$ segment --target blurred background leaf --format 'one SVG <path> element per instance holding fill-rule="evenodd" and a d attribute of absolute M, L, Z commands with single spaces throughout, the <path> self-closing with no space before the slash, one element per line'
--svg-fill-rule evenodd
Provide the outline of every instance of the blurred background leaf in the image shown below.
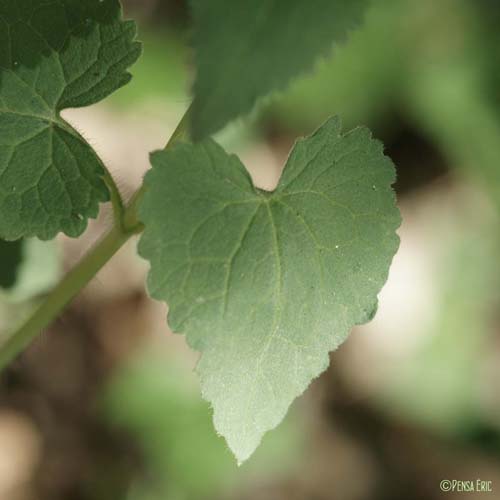
<path fill-rule="evenodd" d="M 22 260 L 23 242 L 22 240 L 11 242 L 0 240 L 0 260 L 1 264 L 0 269 L 0 288 L 7 289 L 11 288 L 15 283 L 19 266 Z"/>

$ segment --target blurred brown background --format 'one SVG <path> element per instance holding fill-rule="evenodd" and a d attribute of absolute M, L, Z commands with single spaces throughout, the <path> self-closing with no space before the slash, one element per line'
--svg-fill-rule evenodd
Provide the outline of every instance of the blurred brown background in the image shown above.
<path fill-rule="evenodd" d="M 362 28 L 352 33 L 348 44 L 334 49 L 332 58 L 319 63 L 314 74 L 299 79 L 286 92 L 248 118 L 228 127 L 218 138 L 226 148 L 239 154 L 260 187 L 273 188 L 293 140 L 316 129 L 328 115 L 341 114 L 346 128 L 367 124 L 383 142 L 398 168 L 397 193 L 404 220 L 400 232 L 402 242 L 373 322 L 357 329 L 332 357 L 330 367 L 294 405 L 285 423 L 265 438 L 262 448 L 240 469 L 213 430 L 208 405 L 202 402 L 193 368 L 198 357 L 185 346 L 183 337 L 168 333 L 164 306 L 148 299 L 144 289 L 145 263 L 135 256 L 135 241 L 122 250 L 66 312 L 0 377 L 0 500 L 253 500 L 411 500 L 500 498 L 500 240 L 499 236 L 500 166 L 500 3 L 495 0 L 389 0 L 373 1 Z M 102 104 L 86 109 L 69 111 L 66 116 L 93 145 L 113 173 L 125 195 L 132 195 L 148 165 L 148 152 L 162 147 L 189 103 L 192 54 L 189 47 L 189 10 L 183 0 L 126 0 L 126 14 L 138 20 L 145 57 L 133 68 L 134 81 Z M 0 293 L 0 331 L 7 331 L 88 249 L 112 221 L 106 210 L 79 241 L 61 238 L 55 243 L 27 242 L 26 259 L 15 286 Z M 492 481 L 492 493 L 441 492 L 440 483 L 444 479 Z"/>

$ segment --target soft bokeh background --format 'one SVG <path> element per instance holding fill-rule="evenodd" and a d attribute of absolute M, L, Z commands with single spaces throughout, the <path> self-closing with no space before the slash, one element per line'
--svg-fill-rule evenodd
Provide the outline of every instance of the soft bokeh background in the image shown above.
<path fill-rule="evenodd" d="M 198 357 L 186 347 L 183 337 L 170 334 L 165 323 L 166 308 L 148 299 L 144 290 L 145 264 L 135 256 L 135 241 L 122 250 L 50 329 L 0 377 L 0 500 L 338 500 L 457 499 L 464 493 L 441 493 L 439 483 L 444 479 L 492 481 L 493 493 L 467 493 L 467 499 L 500 498 L 500 142 L 500 7 L 497 0 L 374 0 L 361 29 L 352 33 L 348 44 L 334 49 L 332 58 L 319 63 L 314 74 L 297 80 L 286 93 L 266 102 L 250 117 L 231 126 L 218 137 L 227 149 L 240 155 L 260 187 L 273 188 L 295 137 L 310 133 L 330 115 L 340 113 L 347 129 L 360 124 L 369 126 L 384 143 L 398 170 L 397 192 L 404 221 L 400 231 L 402 241 L 373 322 L 354 331 L 347 342 L 331 356 L 331 366 L 292 407 L 286 422 L 267 436 L 255 456 L 239 469 L 212 427 L 209 406 L 201 400 L 193 368 Z M 148 165 L 148 152 L 163 146 L 189 103 L 189 90 L 193 75 L 189 45 L 189 12 L 183 0 L 128 0 L 125 11 L 138 20 L 145 55 L 134 68 L 134 82 L 103 103 L 86 109 L 67 112 L 67 116 L 99 152 L 127 197 L 134 191 Z M 0 330 L 5 333 L 88 249 L 112 221 L 108 209 L 80 240 L 59 239 L 54 243 L 24 242 L 25 260 L 14 287 L 0 293 Z M 8 257 L 0 265 L 8 275 Z"/>

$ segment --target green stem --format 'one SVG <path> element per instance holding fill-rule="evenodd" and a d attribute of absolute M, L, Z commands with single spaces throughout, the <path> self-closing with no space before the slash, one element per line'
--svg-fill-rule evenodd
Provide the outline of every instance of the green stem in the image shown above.
<path fill-rule="evenodd" d="M 125 210 L 125 206 L 120 192 L 111 174 L 99 157 L 98 158 L 104 172 L 103 179 L 110 193 L 110 201 L 112 206 L 114 222 L 117 226 L 122 224 L 122 220 Z M 73 134 L 80 138 L 83 144 L 87 143 L 86 139 L 71 125 L 60 117 L 62 124 Z"/>
<path fill-rule="evenodd" d="M 120 228 L 113 228 L 93 250 L 71 271 L 65 277 L 20 329 L 12 335 L 0 349 L 0 370 L 9 364 L 19 353 L 23 351 L 36 336 L 55 319 L 68 304 L 92 279 L 98 272 L 132 235 L 123 233 Z"/>
<path fill-rule="evenodd" d="M 141 200 L 145 193 L 146 187 L 144 183 L 143 184 L 132 197 L 126 210 L 123 217 L 123 226 L 126 230 L 142 232 L 143 228 L 142 224 L 139 220 L 137 214 L 137 210 Z M 165 150 L 169 149 L 178 143 L 190 141 L 190 131 L 189 122 L 191 118 L 192 104 L 183 116 L 177 127 L 174 131 L 164 149 Z"/>
<path fill-rule="evenodd" d="M 51 324 L 59 315 L 62 311 L 95 276 L 126 242 L 135 234 L 142 232 L 143 226 L 137 215 L 138 204 L 145 191 L 143 185 L 133 196 L 127 208 L 124 207 L 120 194 L 111 176 L 107 172 L 105 179 L 111 194 L 111 200 L 114 212 L 114 226 L 74 269 L 70 271 L 60 283 L 34 312 L 29 319 L 0 346 L 0 371 L 20 354 L 42 330 Z M 169 148 L 178 142 L 184 141 L 189 139 L 188 123 L 190 110 L 188 110 L 170 139 L 165 149 Z"/>
<path fill-rule="evenodd" d="M 103 178 L 108 189 L 110 193 L 110 201 L 112 206 L 113 212 L 114 224 L 117 226 L 121 225 L 125 211 L 125 208 L 122 197 L 118 188 L 112 176 L 109 171 L 105 167 L 105 173 Z"/>

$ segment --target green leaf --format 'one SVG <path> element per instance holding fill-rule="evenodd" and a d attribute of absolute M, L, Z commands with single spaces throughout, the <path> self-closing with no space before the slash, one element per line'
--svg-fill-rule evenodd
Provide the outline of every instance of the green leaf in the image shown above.
<path fill-rule="evenodd" d="M 194 139 L 201 139 L 216 132 L 233 119 L 250 111 L 258 98 L 285 88 L 291 78 L 312 68 L 317 57 L 330 54 L 332 43 L 344 39 L 348 30 L 359 22 L 368 0 L 319 0 L 313 4 L 300 0 L 245 0 L 238 2 L 237 8 L 228 8 L 227 0 L 191 0 L 195 25 L 194 42 L 198 72 L 194 88 L 195 101 L 193 106 L 192 125 Z"/>
<path fill-rule="evenodd" d="M 201 379 L 203 395 L 213 406 L 215 427 L 225 438 L 240 462 L 248 458 L 257 446 L 265 432 L 279 424 L 291 403 L 328 366 L 330 353 L 344 341 L 353 325 L 365 322 L 372 316 L 379 291 L 386 280 L 390 263 L 400 243 L 395 231 L 401 222 L 391 185 L 395 178 L 394 166 L 383 154 L 382 145 L 371 138 L 369 130 L 361 128 L 342 136 L 340 120 L 334 117 L 310 137 L 296 143 L 277 188 L 272 194 L 256 189 L 241 162 L 210 140 L 194 145 L 184 144 L 152 155 L 153 168 L 144 179 L 147 188 L 140 210 L 140 218 L 146 226 L 138 252 L 152 264 L 147 285 L 152 296 L 169 304 L 169 324 L 174 331 L 187 334 L 188 343 L 202 354 L 197 370 Z"/>
<path fill-rule="evenodd" d="M 19 240 L 12 242 L 8 242 L 0 239 L 0 288 L 5 289 L 9 289 L 13 287 L 16 281 L 19 265 L 21 264 L 23 256 L 23 240 Z"/>
<path fill-rule="evenodd" d="M 0 151 L 0 235 L 5 239 L 14 240 L 24 236 L 37 236 L 43 239 L 52 239 L 60 230 L 72 237 L 80 235 L 86 227 L 88 218 L 97 216 L 100 202 L 109 200 L 109 193 L 104 180 L 105 169 L 95 152 L 75 130 L 61 118 L 60 112 L 66 108 L 86 106 L 99 101 L 128 82 L 130 77 L 126 70 L 140 55 L 140 45 L 135 40 L 136 29 L 134 23 L 121 21 L 121 10 L 118 0 L 3 0 L 0 4 Z"/>

